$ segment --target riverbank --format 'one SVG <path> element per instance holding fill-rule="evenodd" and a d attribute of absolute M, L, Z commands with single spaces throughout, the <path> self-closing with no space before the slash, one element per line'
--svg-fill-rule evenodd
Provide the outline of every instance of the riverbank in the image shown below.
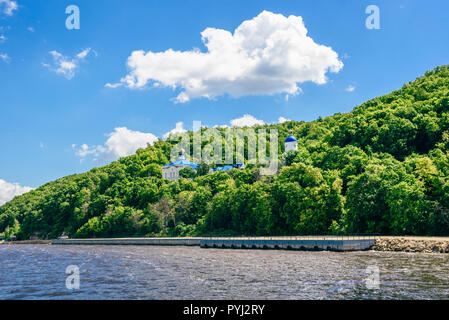
<path fill-rule="evenodd" d="M 399 236 L 391 237 L 387 236 L 377 237 L 375 244 L 371 248 L 371 250 L 380 251 L 410 252 L 437 253 L 449 253 L 449 237 L 429 237 Z"/>
<path fill-rule="evenodd" d="M 5 245 L 12 244 L 70 244 L 74 245 L 87 244 L 95 244 L 99 245 L 103 244 L 124 245 L 181 245 L 200 246 L 204 248 L 223 248 L 258 249 L 281 249 L 316 250 L 337 249 L 334 251 L 347 251 L 337 247 L 333 249 L 333 246 L 328 248 L 329 244 L 335 245 L 337 241 L 346 240 L 362 240 L 363 237 L 311 236 L 305 237 L 243 237 L 195 238 L 120 238 L 98 239 L 77 239 L 55 240 L 28 240 L 0 243 Z M 379 236 L 369 248 L 364 247 L 362 248 L 346 248 L 352 250 L 357 249 L 367 250 L 397 252 L 449 253 L 449 237 L 427 237 L 405 236 Z"/>

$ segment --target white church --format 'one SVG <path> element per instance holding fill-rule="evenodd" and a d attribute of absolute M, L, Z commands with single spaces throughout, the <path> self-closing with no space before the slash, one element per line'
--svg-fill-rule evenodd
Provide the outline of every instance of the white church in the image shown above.
<path fill-rule="evenodd" d="M 289 135 L 285 140 L 284 144 L 285 146 L 285 150 L 283 154 L 282 155 L 282 162 L 284 166 L 286 163 L 286 157 L 288 152 L 291 151 L 297 151 L 298 149 L 297 141 L 295 137 L 292 134 L 292 130 L 289 131 Z"/>
<path fill-rule="evenodd" d="M 195 170 L 199 167 L 199 165 L 189 161 L 185 159 L 185 150 L 181 148 L 179 152 L 179 156 L 178 160 L 165 165 L 162 168 L 162 174 L 163 178 L 164 178 L 171 181 L 180 179 L 179 178 L 179 171 L 187 167 L 189 167 Z"/>
<path fill-rule="evenodd" d="M 297 151 L 298 149 L 297 142 L 296 138 L 292 135 L 292 130 L 289 131 L 289 135 L 285 140 L 285 153 L 287 153 L 289 151 Z"/>
<path fill-rule="evenodd" d="M 178 160 L 165 165 L 162 168 L 162 178 L 172 181 L 179 179 L 179 171 L 185 168 L 189 167 L 195 170 L 199 167 L 199 165 L 190 161 L 186 160 L 185 155 L 185 150 L 181 148 L 179 152 L 179 156 Z M 284 158 L 288 151 L 295 151 L 298 149 L 297 142 L 296 138 L 292 135 L 292 131 L 290 129 L 289 136 L 285 140 L 284 144 L 285 146 L 285 151 L 283 154 Z M 229 170 L 233 168 L 244 169 L 246 165 L 238 163 L 240 164 L 226 166 L 210 170 L 210 173 L 217 171 L 225 171 Z"/>

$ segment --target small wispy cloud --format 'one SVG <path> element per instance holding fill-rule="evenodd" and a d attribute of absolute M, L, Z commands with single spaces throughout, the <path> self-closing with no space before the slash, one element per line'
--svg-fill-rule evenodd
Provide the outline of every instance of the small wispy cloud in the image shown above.
<path fill-rule="evenodd" d="M 8 29 L 9 31 L 10 27 L 11 26 L 0 26 L 0 43 L 2 43 L 6 42 L 7 38 L 5 35 Z"/>
<path fill-rule="evenodd" d="M 11 59 L 6 53 L 0 53 L 0 59 L 5 62 L 8 63 L 12 60 Z"/>
<path fill-rule="evenodd" d="M 118 83 L 110 84 L 112 83 L 107 83 L 106 82 L 105 87 L 110 88 L 116 88 L 122 85 L 122 83 Z"/>
<path fill-rule="evenodd" d="M 91 52 L 91 48 L 86 48 L 86 49 L 77 54 L 76 57 L 79 59 L 83 59 Z"/>
<path fill-rule="evenodd" d="M 349 92 L 353 92 L 356 88 L 356 87 L 352 85 L 348 85 L 345 89 L 345 91 Z"/>
<path fill-rule="evenodd" d="M 75 76 L 75 72 L 81 62 L 92 52 L 96 55 L 96 52 L 89 48 L 87 48 L 77 54 L 72 58 L 66 56 L 54 50 L 49 52 L 53 59 L 53 61 L 51 64 L 47 63 L 42 63 L 42 65 L 57 73 L 62 75 L 69 80 Z"/>
<path fill-rule="evenodd" d="M 12 16 L 14 11 L 17 10 L 18 10 L 18 5 L 16 1 L 10 0 L 0 0 L 0 12 L 1 12 L 9 16 Z"/>
<path fill-rule="evenodd" d="M 30 32 L 34 33 L 35 31 L 36 30 L 32 27 L 28 27 L 27 30 Z"/>

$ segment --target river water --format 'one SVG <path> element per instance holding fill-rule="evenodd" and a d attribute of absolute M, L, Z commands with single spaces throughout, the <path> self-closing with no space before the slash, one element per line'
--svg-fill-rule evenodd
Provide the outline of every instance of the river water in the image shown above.
<path fill-rule="evenodd" d="M 0 245 L 0 299 L 447 299 L 449 295 L 449 254 L 404 253 L 367 251 L 363 252 L 320 252 L 265 250 L 202 249 L 198 247 L 132 246 L 74 246 L 40 245 Z M 66 268 L 71 265 L 77 266 L 79 270 L 79 288 L 67 288 L 66 279 L 74 274 L 66 274 Z"/>

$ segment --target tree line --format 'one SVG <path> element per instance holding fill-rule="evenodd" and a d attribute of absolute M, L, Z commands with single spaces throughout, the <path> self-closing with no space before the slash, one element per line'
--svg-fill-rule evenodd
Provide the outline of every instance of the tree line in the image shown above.
<path fill-rule="evenodd" d="M 183 170 L 179 181 L 162 180 L 161 167 L 168 162 L 173 142 L 161 140 L 129 157 L 122 158 L 106 166 L 54 181 L 16 198 L 0 207 L 0 232 L 7 237 L 15 235 L 20 239 L 28 239 L 32 236 L 43 238 L 54 238 L 64 234 L 75 237 L 242 235 L 280 235 L 374 233 L 398 235 L 449 235 L 449 66 L 440 66 L 391 93 L 368 101 L 354 108 L 352 112 L 339 114 L 309 122 L 288 121 L 282 124 L 259 126 L 266 129 L 277 129 L 281 142 L 292 131 L 298 142 L 298 151 L 290 151 L 285 158 L 285 163 L 274 176 L 260 176 L 258 166 L 249 165 L 243 170 L 235 169 L 208 174 L 209 167 L 202 163 L 199 171 Z M 279 156 L 283 151 L 283 144 L 279 144 Z"/>

